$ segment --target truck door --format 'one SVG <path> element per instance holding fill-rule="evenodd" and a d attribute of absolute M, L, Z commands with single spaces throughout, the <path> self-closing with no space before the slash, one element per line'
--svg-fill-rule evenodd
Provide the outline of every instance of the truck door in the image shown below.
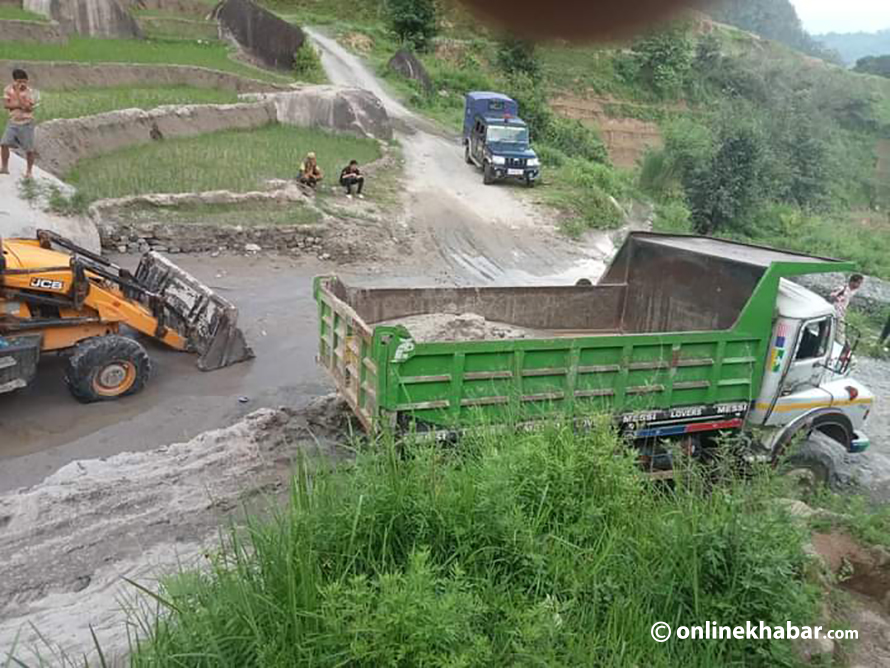
<path fill-rule="evenodd" d="M 824 374 L 831 346 L 833 327 L 833 317 L 823 317 L 807 321 L 802 324 L 795 351 L 794 356 L 782 387 L 783 394 L 790 393 L 801 390 L 807 387 L 818 387 Z"/>

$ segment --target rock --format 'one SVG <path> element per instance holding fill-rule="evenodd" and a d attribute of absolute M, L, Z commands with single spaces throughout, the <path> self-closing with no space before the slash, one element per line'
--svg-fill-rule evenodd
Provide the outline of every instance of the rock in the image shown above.
<path fill-rule="evenodd" d="M 323 253 L 320 257 L 319 259 L 326 261 L 326 260 L 330 260 L 332 256 L 328 253 Z"/>
<path fill-rule="evenodd" d="M 834 641 L 824 637 L 816 639 L 800 639 L 792 641 L 796 651 L 803 661 L 808 663 L 822 665 L 830 665 L 835 646 Z"/>
<path fill-rule="evenodd" d="M 244 251 L 251 253 L 259 253 L 262 249 L 260 246 L 254 243 L 248 243 L 244 245 Z"/>
<path fill-rule="evenodd" d="M 119 0 L 66 0 L 62 1 L 46 0 L 23 0 L 22 8 L 51 18 L 58 22 L 65 33 L 74 33 L 85 36 L 109 38 L 139 38 L 143 36 L 138 24 Z"/>
<path fill-rule="evenodd" d="M 292 70 L 294 63 L 294 54 L 304 44 L 306 37 L 300 28 L 283 20 L 249 0 L 225 0 L 213 10 L 212 17 L 218 20 L 221 30 L 249 54 L 267 66 L 283 70 Z"/>
<path fill-rule="evenodd" d="M 120 253 L 126 253 L 127 251 L 127 246 L 122 244 L 116 247 L 116 250 Z"/>
<path fill-rule="evenodd" d="M 421 84 L 424 91 L 429 95 L 433 90 L 433 84 L 428 74 L 420 61 L 413 53 L 403 47 L 397 51 L 387 64 L 388 69 L 398 73 L 407 78 L 416 81 Z"/>
<path fill-rule="evenodd" d="M 393 134 L 390 119 L 381 101 L 372 93 L 364 89 L 333 86 L 305 86 L 297 90 L 280 93 L 247 94 L 242 98 L 273 102 L 278 123 L 302 127 L 320 127 L 388 141 L 392 139 Z M 314 195 L 314 191 L 308 189 L 307 194 Z"/>
<path fill-rule="evenodd" d="M 780 498 L 775 500 L 775 504 L 782 508 L 787 513 L 792 517 L 806 519 L 812 517 L 816 512 L 806 504 L 801 501 L 792 499 Z"/>

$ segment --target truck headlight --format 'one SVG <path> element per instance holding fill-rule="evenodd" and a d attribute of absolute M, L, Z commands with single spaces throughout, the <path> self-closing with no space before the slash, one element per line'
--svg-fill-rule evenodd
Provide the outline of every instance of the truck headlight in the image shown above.
<path fill-rule="evenodd" d="M 540 162 L 539 158 L 535 157 L 536 158 L 531 158 L 527 160 L 527 166 L 532 167 L 536 167 L 540 166 Z"/>
<path fill-rule="evenodd" d="M 504 165 L 506 162 L 506 158 L 501 156 L 492 156 L 491 160 L 493 164 L 498 165 Z"/>

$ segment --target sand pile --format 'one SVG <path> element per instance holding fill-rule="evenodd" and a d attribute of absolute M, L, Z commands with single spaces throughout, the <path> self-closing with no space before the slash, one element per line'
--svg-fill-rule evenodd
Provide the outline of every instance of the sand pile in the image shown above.
<path fill-rule="evenodd" d="M 521 327 L 502 322 L 490 321 L 478 314 L 468 313 L 458 315 L 445 313 L 433 313 L 411 316 L 382 322 L 376 324 L 393 326 L 398 325 L 406 327 L 411 333 L 414 339 L 419 342 L 446 342 L 534 338 L 544 336 L 545 333 L 535 329 Z"/>

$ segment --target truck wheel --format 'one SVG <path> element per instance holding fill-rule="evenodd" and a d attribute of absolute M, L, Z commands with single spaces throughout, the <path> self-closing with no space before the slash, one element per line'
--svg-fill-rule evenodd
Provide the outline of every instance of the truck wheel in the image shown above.
<path fill-rule="evenodd" d="M 486 162 L 483 167 L 483 182 L 485 185 L 489 185 L 493 184 L 495 180 L 494 176 L 493 169 L 490 164 Z"/>
<path fill-rule="evenodd" d="M 843 455 L 844 449 L 842 445 L 828 436 L 814 430 L 798 447 L 780 461 L 778 465 L 779 471 L 782 475 L 800 477 L 801 483 L 814 489 L 818 487 L 835 485 L 837 481 L 837 476 L 835 460 Z"/>
<path fill-rule="evenodd" d="M 135 340 L 116 335 L 108 335 L 86 339 L 77 344 L 72 355 L 68 359 L 66 373 L 66 382 L 72 395 L 78 400 L 84 403 L 106 401 L 137 393 L 142 390 L 149 377 L 151 369 L 150 359 L 145 349 Z"/>
<path fill-rule="evenodd" d="M 469 144 L 465 144 L 465 159 L 466 163 L 472 165 L 474 164 L 470 154 L 470 149 Z"/>
<path fill-rule="evenodd" d="M 536 185 L 536 181 L 530 177 L 526 177 L 525 182 L 526 187 L 531 188 L 532 188 Z"/>

